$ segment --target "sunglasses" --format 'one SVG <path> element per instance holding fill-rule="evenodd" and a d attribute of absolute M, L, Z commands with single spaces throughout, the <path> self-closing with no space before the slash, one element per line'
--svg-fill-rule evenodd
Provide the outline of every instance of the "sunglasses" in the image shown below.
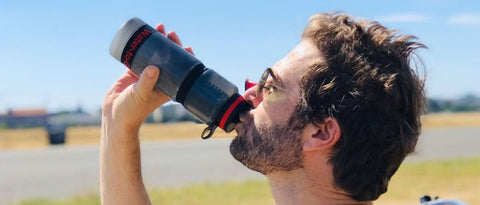
<path fill-rule="evenodd" d="M 263 73 L 260 80 L 259 80 L 258 84 L 249 82 L 247 78 L 245 85 L 245 90 L 246 90 L 256 85 L 257 85 L 256 91 L 256 95 L 258 96 L 263 93 L 262 92 L 264 88 L 265 89 L 270 93 L 275 92 L 275 90 L 280 90 L 285 92 L 289 94 L 296 95 L 289 91 L 283 87 L 276 84 L 272 82 L 267 82 L 269 78 L 271 78 L 275 81 L 276 81 L 280 80 L 275 75 L 272 70 L 271 68 L 267 68 Z"/>

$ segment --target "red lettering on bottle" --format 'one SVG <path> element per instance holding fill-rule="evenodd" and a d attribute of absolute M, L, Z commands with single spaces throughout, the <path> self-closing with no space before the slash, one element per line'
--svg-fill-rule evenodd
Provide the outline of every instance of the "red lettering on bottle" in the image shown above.
<path fill-rule="evenodd" d="M 126 53 L 125 54 L 124 59 L 125 59 L 123 63 L 125 65 L 129 68 L 130 68 L 130 60 L 133 56 L 133 52 L 137 49 L 137 46 L 141 44 L 145 39 L 147 37 L 152 33 L 151 31 L 145 28 L 143 31 L 136 36 L 134 42 L 133 40 L 129 46 L 130 47 Z"/>

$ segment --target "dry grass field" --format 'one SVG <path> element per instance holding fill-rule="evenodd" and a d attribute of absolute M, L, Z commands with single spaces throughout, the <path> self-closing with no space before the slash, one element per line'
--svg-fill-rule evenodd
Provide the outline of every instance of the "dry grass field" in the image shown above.
<path fill-rule="evenodd" d="M 460 126 L 480 127 L 480 112 L 468 112 L 464 113 L 441 113 L 429 114 L 422 117 L 422 122 L 423 128 L 427 129 L 443 127 L 462 127 Z"/>
<path fill-rule="evenodd" d="M 190 122 L 181 122 L 179 123 L 147 124 L 143 125 L 140 131 L 140 137 L 142 141 L 157 140 L 167 140 L 193 138 L 200 138 L 200 134 L 207 125 Z M 48 146 L 49 142 L 47 136 L 47 132 L 42 128 L 32 128 L 29 129 L 0 130 L 0 149 L 28 149 Z M 100 140 L 100 126 L 86 126 L 82 127 L 68 127 L 66 134 L 66 145 L 78 145 L 99 144 Z M 222 129 L 218 129 L 212 137 L 235 137 L 234 132 L 230 133 L 225 133 Z"/>
<path fill-rule="evenodd" d="M 207 125 L 188 122 L 180 123 L 148 124 L 143 125 L 140 131 L 140 138 L 145 141 L 152 140 L 166 140 L 190 138 L 199 138 L 201 133 Z M 48 146 L 47 132 L 42 128 L 31 128 L 33 129 L 0 130 L 0 149 L 27 149 Z M 476 126 L 480 127 L 480 111 L 473 113 L 445 113 L 425 115 L 422 119 L 424 129 L 432 129 L 441 127 L 464 126 Z M 71 127 L 67 129 L 66 137 L 66 145 L 76 145 L 99 144 L 100 138 L 100 126 L 89 126 L 87 127 Z M 213 137 L 234 137 L 236 132 L 226 133 L 218 129 Z"/>

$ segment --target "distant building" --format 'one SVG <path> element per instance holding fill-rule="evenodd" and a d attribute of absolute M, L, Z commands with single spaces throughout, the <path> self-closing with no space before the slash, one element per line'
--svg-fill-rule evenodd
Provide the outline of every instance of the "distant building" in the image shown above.
<path fill-rule="evenodd" d="M 94 114 L 92 115 L 86 112 L 85 112 L 80 108 L 73 111 L 64 111 L 48 114 L 45 109 L 14 109 L 10 110 L 5 114 L 0 114 L 0 128 L 20 128 L 43 127 L 47 127 L 51 125 L 74 126 L 99 125 L 101 124 L 101 114 Z"/>
<path fill-rule="evenodd" d="M 184 108 L 181 104 L 174 102 L 169 102 L 155 110 L 147 119 L 146 122 L 149 123 L 170 122 L 186 121 L 190 121 L 199 122 L 199 120 L 197 119 Z"/>
<path fill-rule="evenodd" d="M 160 107 L 162 115 L 162 122 L 168 122 L 187 121 L 195 121 L 195 119 L 181 104 L 177 103 L 167 103 L 167 104 Z"/>
<path fill-rule="evenodd" d="M 62 124 L 68 126 L 79 126 L 100 125 L 101 123 L 101 117 L 99 114 L 98 116 L 89 114 L 90 113 L 85 112 L 80 108 L 76 109 L 78 110 L 72 111 L 64 111 L 51 114 L 49 116 L 47 120 L 49 125 L 58 125 Z"/>
<path fill-rule="evenodd" d="M 45 109 L 16 109 L 14 110 L 9 110 L 7 114 L 0 115 L 0 124 L 1 124 L 6 127 L 11 128 L 23 128 L 36 127 L 45 126 L 47 122 L 47 119 L 48 115 Z"/>

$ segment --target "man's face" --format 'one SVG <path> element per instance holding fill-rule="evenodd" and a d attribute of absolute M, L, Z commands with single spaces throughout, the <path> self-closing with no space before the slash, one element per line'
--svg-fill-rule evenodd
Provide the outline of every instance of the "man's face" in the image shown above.
<path fill-rule="evenodd" d="M 251 102 L 254 108 L 247 113 L 243 113 L 240 117 L 240 122 L 235 126 L 238 136 L 231 142 L 230 149 L 232 156 L 251 169 L 266 174 L 278 171 L 289 171 L 303 167 L 302 140 L 303 129 L 297 127 L 303 127 L 300 120 L 292 116 L 295 109 L 301 98 L 299 84 L 301 78 L 309 65 L 322 59 L 320 53 L 316 47 L 311 41 L 303 40 L 284 58 L 272 67 L 272 77 L 267 78 L 266 87 L 259 92 L 256 92 L 257 86 L 250 88 L 245 94 L 245 99 Z"/>

